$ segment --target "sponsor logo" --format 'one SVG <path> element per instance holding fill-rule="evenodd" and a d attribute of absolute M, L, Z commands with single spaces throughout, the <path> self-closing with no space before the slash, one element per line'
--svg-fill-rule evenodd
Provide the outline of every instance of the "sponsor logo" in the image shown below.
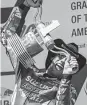
<path fill-rule="evenodd" d="M 13 91 L 9 89 L 7 89 L 3 87 L 1 87 L 1 90 L 0 97 L 4 98 L 4 97 L 12 95 Z"/>
<path fill-rule="evenodd" d="M 0 100 L 0 105 L 10 105 L 10 101 L 8 100 Z"/>
<path fill-rule="evenodd" d="M 11 96 L 13 92 L 12 90 L 4 88 L 5 87 L 1 87 L 0 100 L 0 105 L 10 105 L 10 102 Z"/>

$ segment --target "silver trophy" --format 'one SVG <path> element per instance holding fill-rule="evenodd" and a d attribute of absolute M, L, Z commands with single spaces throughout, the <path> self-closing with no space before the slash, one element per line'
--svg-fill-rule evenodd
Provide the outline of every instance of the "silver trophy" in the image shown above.
<path fill-rule="evenodd" d="M 9 19 L 9 20 L 5 27 L 3 31 L 4 34 L 2 34 L 6 36 L 4 37 L 8 36 L 7 41 L 9 44 L 11 48 L 19 60 L 27 70 L 28 67 L 31 67 L 34 63 L 34 59 L 32 58 L 44 50 L 43 46 L 46 46 L 48 50 L 51 50 L 54 46 L 54 42 L 52 38 L 52 37 L 48 34 L 60 25 L 58 21 L 56 20 L 54 20 L 47 25 L 41 21 L 42 10 L 42 6 L 41 8 L 37 9 L 37 12 L 34 18 L 34 24 L 33 24 L 29 26 L 30 28 L 30 29 L 23 37 L 19 37 L 15 32 L 17 25 L 20 21 L 19 21 L 21 17 L 20 17 L 19 13 L 18 15 L 14 13 L 13 14 Z M 16 20 L 18 21 L 14 21 L 14 18 L 13 17 L 17 18 Z M 14 24 L 15 28 L 14 30 L 14 27 L 10 27 L 14 25 L 11 24 Z M 39 17 L 39 19 L 36 18 Z M 11 21 L 13 22 L 10 22 Z"/>

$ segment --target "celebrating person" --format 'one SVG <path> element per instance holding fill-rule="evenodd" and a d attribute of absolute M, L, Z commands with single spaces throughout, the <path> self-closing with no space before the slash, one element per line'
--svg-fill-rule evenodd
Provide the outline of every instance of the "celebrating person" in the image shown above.
<path fill-rule="evenodd" d="M 30 7 L 39 8 L 42 4 L 42 0 L 18 0 L 9 18 L 6 23 L 7 24 L 3 27 L 2 34 L 2 44 L 6 47 L 7 53 L 8 54 L 11 61 L 11 63 L 14 69 L 16 78 L 15 87 L 12 97 L 11 101 L 11 105 L 25 105 L 29 104 L 40 105 L 72 105 L 75 103 L 76 97 L 76 91 L 72 85 L 71 84 L 71 80 L 72 76 L 83 68 L 86 62 L 85 58 L 80 54 L 78 52 L 78 47 L 77 45 L 73 43 L 67 44 L 64 43 L 63 40 L 59 39 L 54 40 L 55 44 L 53 49 L 48 52 L 48 54 L 46 62 L 46 67 L 44 72 L 40 72 L 43 71 L 39 69 L 34 65 L 31 67 L 27 69 L 24 67 L 15 55 L 12 49 L 4 37 L 4 35 L 9 37 L 12 34 L 17 33 L 18 36 L 20 36 L 27 12 L 29 11 Z"/>
<path fill-rule="evenodd" d="M 85 57 L 78 53 L 78 46 L 74 43 L 65 44 L 63 40 L 59 39 L 55 39 L 57 40 L 54 40 L 55 44 L 54 49 L 48 52 L 48 55 L 46 61 L 46 71 L 47 69 L 46 73 L 40 74 L 38 75 L 43 75 L 44 77 L 55 78 L 60 81 L 58 88 L 56 96 L 56 100 L 55 100 L 56 105 L 74 105 L 76 100 L 77 94 L 76 90 L 75 89 L 72 85 L 71 82 L 72 76 L 78 72 L 83 68 L 86 63 L 86 61 Z M 51 94 L 51 92 L 49 89 L 48 93 Z M 42 93 L 46 94 L 45 92 Z"/>
<path fill-rule="evenodd" d="M 48 55 L 46 61 L 46 67 L 44 72 L 40 72 L 43 71 L 39 69 L 34 65 L 33 64 L 32 68 L 25 69 L 25 67 L 19 62 L 17 62 L 17 58 L 15 56 L 11 56 L 13 59 L 13 64 L 17 65 L 15 67 L 14 65 L 17 74 L 16 75 L 16 82 L 15 87 L 12 98 L 11 104 L 14 105 L 25 105 L 30 104 L 38 105 L 36 104 L 43 105 L 74 105 L 76 100 L 76 93 L 77 95 L 75 88 L 72 86 L 71 81 L 73 75 L 81 70 L 84 66 L 86 62 L 86 60 L 82 55 L 78 53 L 78 46 L 74 43 L 65 44 L 62 39 L 57 39 L 53 41 L 55 42 L 54 49 L 53 49 L 48 52 Z M 7 46 L 8 52 L 12 50 L 10 49 L 9 51 L 9 47 L 8 48 Z"/>

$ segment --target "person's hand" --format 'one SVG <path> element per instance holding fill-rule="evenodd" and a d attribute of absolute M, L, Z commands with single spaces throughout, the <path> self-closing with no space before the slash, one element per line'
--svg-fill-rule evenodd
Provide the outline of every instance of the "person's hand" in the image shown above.
<path fill-rule="evenodd" d="M 42 5 L 43 0 L 25 0 L 24 4 L 28 6 L 36 8 L 40 7 L 40 5 Z"/>
<path fill-rule="evenodd" d="M 39 92 L 39 96 L 43 98 L 47 98 L 46 97 L 50 100 L 54 99 L 57 93 L 58 88 L 55 86 L 53 86 L 53 88 L 46 90 L 42 90 Z"/>
<path fill-rule="evenodd" d="M 7 45 L 7 41 L 6 38 L 2 37 L 1 40 L 2 45 L 5 46 Z"/>
<path fill-rule="evenodd" d="M 65 59 L 64 70 L 63 69 L 63 74 L 65 74 L 69 75 L 74 74 L 79 70 L 79 66 L 77 61 L 75 57 L 74 56 L 70 56 L 70 57 Z"/>

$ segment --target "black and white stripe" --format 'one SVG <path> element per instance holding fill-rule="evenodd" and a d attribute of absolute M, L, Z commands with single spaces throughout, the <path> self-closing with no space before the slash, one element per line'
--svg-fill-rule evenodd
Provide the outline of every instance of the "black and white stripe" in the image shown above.
<path fill-rule="evenodd" d="M 31 66 L 32 63 L 33 65 L 33 61 L 31 57 L 22 44 L 19 37 L 17 36 L 19 35 L 14 34 L 16 35 L 11 36 L 8 40 L 10 44 L 16 55 L 22 64 L 23 64 L 26 69 Z M 28 66 L 27 64 L 28 61 Z"/>

